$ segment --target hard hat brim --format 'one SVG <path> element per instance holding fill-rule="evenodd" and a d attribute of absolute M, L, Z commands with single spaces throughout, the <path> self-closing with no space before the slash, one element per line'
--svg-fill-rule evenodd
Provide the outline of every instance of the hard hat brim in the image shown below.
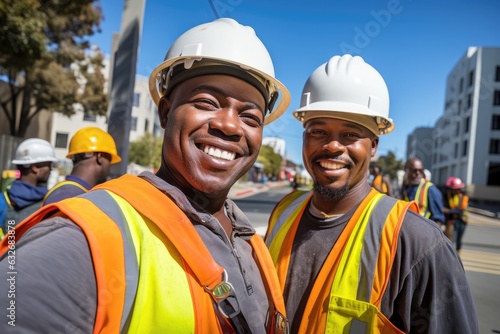
<path fill-rule="evenodd" d="M 395 126 L 392 119 L 380 116 L 380 114 L 375 113 L 368 108 L 357 104 L 344 102 L 334 102 L 329 101 L 325 102 L 315 102 L 298 109 L 292 113 L 294 117 L 304 124 L 308 120 L 323 117 L 340 119 L 354 122 L 365 127 L 377 136 L 379 135 L 386 134 L 394 130 Z M 383 124 L 377 123 L 377 118 L 384 120 Z"/>
<path fill-rule="evenodd" d="M 195 60 L 199 60 L 203 59 L 216 61 L 240 67 L 242 71 L 250 71 L 262 77 L 274 85 L 279 93 L 279 97 L 276 105 L 273 110 L 270 111 L 265 118 L 264 125 L 266 125 L 274 121 L 284 113 L 289 105 L 291 100 L 291 96 L 288 90 L 280 81 L 269 75 L 259 70 L 240 63 L 220 58 L 201 56 L 181 56 L 166 60 L 157 66 L 152 72 L 149 78 L 149 86 L 150 94 L 155 104 L 158 105 L 159 101 L 163 95 L 160 90 L 159 84 L 161 72 L 180 60 L 186 60 L 190 59 Z"/>

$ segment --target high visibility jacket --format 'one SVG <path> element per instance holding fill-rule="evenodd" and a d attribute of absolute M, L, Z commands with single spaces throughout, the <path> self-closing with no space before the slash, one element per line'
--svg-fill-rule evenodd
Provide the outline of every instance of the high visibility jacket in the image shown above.
<path fill-rule="evenodd" d="M 469 198 L 467 195 L 461 193 L 457 194 L 452 194 L 451 192 L 447 192 L 447 196 L 449 208 L 453 210 L 454 209 L 458 209 L 463 211 L 462 215 L 461 217 L 464 222 L 467 223 L 467 210 Z M 448 215 L 451 216 L 453 219 L 453 215 Z"/>
<path fill-rule="evenodd" d="M 70 180 L 64 180 L 59 182 L 50 189 L 49 190 L 45 195 L 42 204 L 44 206 L 47 199 L 53 192 L 63 187 L 66 189 L 67 187 L 76 188 L 76 189 L 80 195 L 81 194 L 88 192 L 87 188 L 84 187 L 84 186 L 77 182 Z"/>
<path fill-rule="evenodd" d="M 429 181 L 425 181 L 423 180 L 418 186 L 418 187 L 415 194 L 415 198 L 413 199 L 409 199 L 407 195 L 405 195 L 405 199 L 406 201 L 415 200 L 417 203 L 419 209 L 420 215 L 425 216 L 423 217 L 428 218 L 431 216 L 431 212 L 429 210 L 428 199 L 428 195 L 429 189 L 433 184 Z"/>
<path fill-rule="evenodd" d="M 414 202 L 406 202 L 392 198 L 372 189 L 353 214 L 325 261 L 316 279 L 306 304 L 298 333 L 402 333 L 379 310 L 380 304 L 389 280 L 392 266 L 398 245 L 398 236 L 407 209 L 418 210 Z M 313 194 L 296 191 L 288 195 L 279 203 L 272 214 L 266 239 L 273 261 L 276 265 L 281 286 L 284 291 L 293 243 L 298 226 Z"/>
<path fill-rule="evenodd" d="M 387 185 L 382 176 L 383 175 L 377 175 L 374 179 L 373 181 L 373 185 L 379 187 L 377 188 L 382 189 L 382 193 L 387 194 L 388 190 L 388 189 Z"/>
<path fill-rule="evenodd" d="M 88 242 L 96 276 L 97 294 L 97 308 L 94 329 L 94 333 L 212 333 L 221 332 L 221 326 L 214 308 L 210 292 L 222 282 L 224 269 L 215 262 L 190 220 L 167 196 L 143 179 L 126 175 L 120 178 L 100 185 L 81 197 L 75 197 L 45 206 L 17 227 L 15 235 L 18 239 L 30 228 L 48 216 L 65 215 L 81 228 Z M 268 293 L 270 305 L 282 314 L 285 314 L 283 301 L 270 256 L 260 236 L 255 235 L 250 241 Z M 0 255 L 7 251 L 8 243 L 4 240 L 0 246 Z"/>

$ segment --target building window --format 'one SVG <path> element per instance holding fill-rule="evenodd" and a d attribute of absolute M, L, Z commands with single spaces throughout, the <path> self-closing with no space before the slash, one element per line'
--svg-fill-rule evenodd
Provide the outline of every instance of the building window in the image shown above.
<path fill-rule="evenodd" d="M 460 123 L 456 123 L 455 130 L 455 136 L 458 137 L 460 133 Z"/>
<path fill-rule="evenodd" d="M 96 122 L 97 118 L 97 115 L 96 114 L 92 114 L 85 112 L 84 113 L 83 120 L 85 121 L 92 122 Z"/>
<path fill-rule="evenodd" d="M 468 94 L 467 97 L 467 109 L 470 109 L 472 106 L 472 94 Z"/>
<path fill-rule="evenodd" d="M 458 143 L 455 143 L 454 150 L 454 158 L 457 158 L 458 156 L 458 152 L 459 146 L 458 148 Z"/>
<path fill-rule="evenodd" d="M 55 146 L 57 148 L 67 148 L 68 140 L 68 134 L 66 133 L 56 133 Z"/>
<path fill-rule="evenodd" d="M 468 140 L 464 140 L 463 143 L 462 152 L 462 156 L 467 156 L 468 146 Z"/>
<path fill-rule="evenodd" d="M 490 154 L 494 154 L 496 155 L 500 154 L 500 140 L 498 139 L 491 139 L 490 142 L 489 152 Z"/>
<path fill-rule="evenodd" d="M 135 107 L 139 107 L 140 101 L 140 95 L 142 94 L 138 93 L 134 93 L 133 102 L 133 106 Z"/>
<path fill-rule="evenodd" d="M 459 89 L 460 94 L 462 91 L 463 93 L 464 80 L 462 77 L 460 80 Z"/>
<path fill-rule="evenodd" d="M 499 106 L 500 104 L 500 92 L 499 90 L 495 90 L 494 93 L 494 98 L 493 105 L 495 106 Z"/>
<path fill-rule="evenodd" d="M 500 186 L 500 163 L 496 163 L 492 162 L 489 165 L 488 172 L 487 186 Z"/>
<path fill-rule="evenodd" d="M 132 117 L 131 122 L 131 131 L 136 131 L 137 127 L 137 117 Z"/>
<path fill-rule="evenodd" d="M 474 72 L 472 69 L 469 73 L 468 83 L 468 87 L 472 86 L 474 77 Z"/>
<path fill-rule="evenodd" d="M 500 130 L 500 115 L 493 115 L 492 118 L 492 130 Z"/>
<path fill-rule="evenodd" d="M 459 115 L 462 111 L 462 100 L 459 100 L 458 103 L 458 113 Z"/>
<path fill-rule="evenodd" d="M 148 132 L 149 124 L 149 120 L 147 119 L 145 119 L 144 133 L 145 132 L 147 133 Z"/>
<path fill-rule="evenodd" d="M 468 133 L 470 128 L 470 116 L 469 116 L 465 118 L 464 125 L 464 133 Z"/>
<path fill-rule="evenodd" d="M 496 66 L 496 73 L 495 80 L 496 82 L 500 82 L 500 66 Z"/>

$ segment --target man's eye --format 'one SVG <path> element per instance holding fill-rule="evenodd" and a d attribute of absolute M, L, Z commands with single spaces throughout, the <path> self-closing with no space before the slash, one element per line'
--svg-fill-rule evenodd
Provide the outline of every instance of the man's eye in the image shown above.
<path fill-rule="evenodd" d="M 216 103 L 210 100 L 206 99 L 198 99 L 193 102 L 193 103 L 196 107 L 201 108 L 210 108 L 214 107 L 215 108 L 217 107 Z"/>
<path fill-rule="evenodd" d="M 243 113 L 239 115 L 244 121 L 246 123 L 251 126 L 257 127 L 262 125 L 262 121 L 260 117 L 251 113 Z"/>

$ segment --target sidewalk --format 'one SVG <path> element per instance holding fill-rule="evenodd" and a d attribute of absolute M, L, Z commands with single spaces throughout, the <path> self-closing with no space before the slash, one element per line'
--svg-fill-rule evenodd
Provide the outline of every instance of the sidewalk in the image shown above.
<path fill-rule="evenodd" d="M 257 193 L 264 192 L 274 187 L 280 187 L 289 185 L 289 181 L 269 181 L 265 183 L 243 182 L 237 182 L 231 189 L 228 195 L 228 198 L 233 199 L 239 199 L 247 197 L 253 195 Z"/>

